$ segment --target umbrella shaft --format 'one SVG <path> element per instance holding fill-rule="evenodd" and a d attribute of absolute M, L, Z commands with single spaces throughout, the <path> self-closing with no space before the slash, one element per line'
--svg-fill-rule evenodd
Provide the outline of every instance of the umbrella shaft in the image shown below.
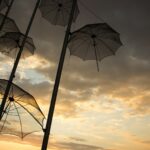
<path fill-rule="evenodd" d="M 98 57 L 98 53 L 96 45 L 96 43 L 95 39 L 93 39 L 93 43 L 95 56 L 96 60 L 97 70 L 99 73 L 99 66 L 98 61 L 99 63 Z"/>
<path fill-rule="evenodd" d="M 0 0 L 0 6 L 1 4 L 3 0 Z"/>
<path fill-rule="evenodd" d="M 99 73 L 99 67 L 98 60 L 99 62 L 98 58 L 97 53 L 95 48 L 95 54 L 96 60 L 97 70 Z"/>
<path fill-rule="evenodd" d="M 71 10 L 70 17 L 69 19 L 67 28 L 64 41 L 62 49 L 59 63 L 56 76 L 55 82 L 52 95 L 51 102 L 49 110 L 47 123 L 46 125 L 46 129 L 44 135 L 42 146 L 41 150 L 46 150 L 47 148 L 49 136 L 51 128 L 52 121 L 55 107 L 57 95 L 60 81 L 62 71 L 65 57 L 68 41 L 70 33 L 71 26 L 73 21 L 73 18 L 77 2 L 77 0 L 73 0 L 72 8 Z"/>
<path fill-rule="evenodd" d="M 14 2 L 14 0 L 11 0 L 11 1 L 8 7 L 3 19 L 0 26 L 0 32 L 2 30 L 5 23 L 5 21 L 9 13 Z M 0 2 L 1 4 L 1 0 Z"/>
<path fill-rule="evenodd" d="M 16 60 L 15 60 L 13 68 L 11 73 L 9 79 L 4 95 L 1 105 L 0 110 L 0 121 L 1 119 L 5 105 L 7 98 L 9 94 L 10 89 L 13 79 L 15 76 L 15 74 L 19 61 L 20 60 L 23 49 L 28 35 L 32 25 L 33 21 L 39 5 L 40 4 L 40 0 L 38 0 L 35 7 L 33 12 L 29 23 L 27 29 L 22 43 L 19 49 L 19 51 L 17 55 Z"/>

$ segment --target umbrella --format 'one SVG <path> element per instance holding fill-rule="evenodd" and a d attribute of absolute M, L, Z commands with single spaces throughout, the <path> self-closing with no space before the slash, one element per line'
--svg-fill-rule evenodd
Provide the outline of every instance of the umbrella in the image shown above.
<path fill-rule="evenodd" d="M 24 34 L 23 34 L 20 32 L 9 32 L 7 33 L 1 37 L 0 38 L 0 52 L 13 58 L 17 58 L 16 57 L 18 53 L 18 51 L 21 46 L 22 42 L 24 38 Z M 27 37 L 24 47 L 24 48 L 23 52 L 21 56 L 24 58 L 25 58 L 34 54 L 35 48 L 32 38 L 28 37 Z"/>
<path fill-rule="evenodd" d="M 73 0 L 41 0 L 40 7 L 39 7 L 43 17 L 47 20 L 51 22 L 51 24 L 55 25 L 66 26 L 68 23 L 69 18 L 73 2 Z M 79 10 L 77 6 L 76 7 L 74 14 L 73 21 L 75 22 L 76 19 L 79 13 Z"/>
<path fill-rule="evenodd" d="M 98 62 L 102 60 L 104 58 L 111 55 L 115 55 L 115 54 L 118 49 L 122 44 L 120 40 L 120 34 L 110 27 L 108 24 L 104 23 L 98 23 L 96 24 L 90 24 L 86 25 L 78 30 L 72 33 L 71 34 L 68 45 L 70 52 L 71 55 L 74 55 L 79 57 L 83 59 L 84 60 L 96 60 L 97 68 L 99 72 L 99 66 Z"/>
<path fill-rule="evenodd" d="M 11 9 L 14 2 L 14 0 L 11 0 L 10 3 L 11 4 L 8 4 L 9 2 L 5 1 L 5 4 L 7 2 L 8 6 L 6 11 L 5 14 L 5 16 L 4 14 L 0 22 L 0 32 L 2 30 L 4 26 L 7 19 L 8 15 L 9 14 Z M 2 0 L 1 1 L 2 3 Z"/>
<path fill-rule="evenodd" d="M 45 118 L 44 115 L 41 110 L 33 96 L 18 86 L 13 83 L 11 85 L 11 89 L 9 93 L 9 95 L 7 99 L 5 108 L 3 112 L 3 116 L 0 123 L 0 132 L 4 134 L 10 134 L 18 136 L 21 138 L 22 138 L 31 133 L 39 131 L 42 129 L 43 129 L 43 122 Z M 3 79 L 0 79 L 0 96 L 2 97 L 5 91 L 8 81 Z"/>
<path fill-rule="evenodd" d="M 0 0 L 0 11 L 6 7 L 8 7 L 9 3 L 9 0 Z"/>
<path fill-rule="evenodd" d="M 4 35 L 6 32 L 19 32 L 19 29 L 16 24 L 14 20 L 8 17 L 6 17 L 5 21 L 1 30 L 0 31 L 0 36 Z M 0 14 L 0 24 L 2 24 L 5 17 L 3 14 Z"/>

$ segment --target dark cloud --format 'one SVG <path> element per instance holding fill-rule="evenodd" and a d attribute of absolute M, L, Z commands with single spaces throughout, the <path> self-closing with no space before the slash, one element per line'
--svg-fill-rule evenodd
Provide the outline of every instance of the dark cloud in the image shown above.
<path fill-rule="evenodd" d="M 47 97 L 51 92 L 51 87 L 49 82 L 47 81 L 39 83 L 32 83 L 32 81 L 28 79 L 23 79 L 25 80 L 21 80 L 21 82 L 17 82 L 19 86 L 20 86 L 27 91 L 33 95 L 36 99 L 40 99 L 42 103 L 42 104 L 46 104 L 48 102 L 46 101 L 45 103 L 45 99 L 49 97 Z"/>

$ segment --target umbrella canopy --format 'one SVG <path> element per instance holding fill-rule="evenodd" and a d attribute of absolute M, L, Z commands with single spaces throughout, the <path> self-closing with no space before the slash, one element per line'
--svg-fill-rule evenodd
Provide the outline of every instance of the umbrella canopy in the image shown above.
<path fill-rule="evenodd" d="M 66 26 L 68 23 L 71 10 L 73 2 L 73 0 L 41 0 L 40 6 L 39 7 L 43 17 L 50 22 L 55 25 Z M 77 5 L 75 11 L 73 19 L 74 23 L 79 13 L 79 10 Z"/>
<path fill-rule="evenodd" d="M 4 35 L 6 32 L 19 32 L 19 29 L 16 24 L 14 20 L 8 17 L 6 17 L 3 27 L 0 32 L 0 36 Z M 5 16 L 2 14 L 0 14 L 0 23 L 1 25 L 3 21 Z"/>
<path fill-rule="evenodd" d="M 18 136 L 22 138 L 31 133 L 39 131 L 42 129 L 43 129 L 43 122 L 45 118 L 34 97 L 24 90 L 18 86 L 12 83 L 11 85 L 11 89 L 6 103 L 4 111 L 3 116 L 0 122 L 0 132 L 4 134 L 12 134 Z M 0 80 L 0 95 L 2 99 L 2 97 L 5 91 L 6 86 L 8 82 L 7 80 L 1 79 Z"/>
<path fill-rule="evenodd" d="M 22 44 L 23 38 L 24 40 L 24 34 L 23 34 L 19 32 L 9 32 L 4 35 L 0 37 L 0 52 L 4 54 L 13 58 L 17 58 L 16 57 L 20 48 Z M 27 37 L 24 47 L 24 49 L 22 53 L 22 57 L 25 58 L 34 54 L 35 48 L 32 38 L 28 37 Z"/>
<path fill-rule="evenodd" d="M 1 0 L 0 3 L 0 11 L 6 7 L 8 7 L 9 3 L 10 0 Z"/>
<path fill-rule="evenodd" d="M 115 55 L 115 54 L 118 49 L 122 44 L 120 40 L 120 34 L 110 27 L 108 24 L 104 23 L 99 23 L 95 24 L 92 24 L 86 25 L 80 29 L 72 33 L 71 34 L 68 45 L 70 52 L 71 55 L 74 55 L 79 57 L 83 59 L 84 60 L 96 60 L 97 65 L 97 69 L 99 70 L 98 61 L 100 61 L 104 58 L 111 55 Z"/>

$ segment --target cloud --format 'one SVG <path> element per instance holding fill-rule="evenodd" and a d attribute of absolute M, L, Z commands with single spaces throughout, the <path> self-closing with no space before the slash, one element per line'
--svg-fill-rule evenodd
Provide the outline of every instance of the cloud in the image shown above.
<path fill-rule="evenodd" d="M 73 143 L 71 142 L 69 143 L 59 143 L 60 148 L 62 149 L 71 150 L 69 149 L 74 150 L 107 150 L 101 147 L 95 146 L 94 146 L 86 144 Z"/>
<path fill-rule="evenodd" d="M 141 141 L 141 143 L 145 144 L 150 145 L 150 141 L 146 140 L 148 141 Z"/>
<path fill-rule="evenodd" d="M 90 123 L 92 118 L 88 114 L 88 118 L 85 114 L 90 112 L 92 115 L 99 116 L 100 112 L 107 113 L 111 113 L 115 112 L 120 113 L 119 109 L 124 110 L 124 113 L 130 117 L 134 116 L 136 117 L 149 115 L 150 111 L 149 107 L 150 92 L 149 94 L 150 82 L 149 78 L 150 74 L 150 57 L 149 44 L 150 34 L 149 25 L 150 27 L 149 13 L 150 7 L 149 0 L 141 1 L 134 0 L 132 1 L 127 0 L 125 1 L 115 0 L 108 0 L 102 1 L 92 0 L 94 1 L 87 0 L 86 4 L 108 23 L 117 31 L 120 33 L 124 45 L 117 51 L 116 55 L 106 58 L 100 62 L 100 72 L 97 72 L 95 61 L 84 61 L 74 56 L 69 57 L 69 50 L 67 50 L 59 91 L 56 107 L 56 117 L 63 116 L 64 121 L 71 118 L 77 119 L 79 117 L 90 124 L 91 130 L 91 134 L 92 136 L 94 131 L 98 134 L 97 130 L 101 128 L 100 127 L 95 119 L 92 125 Z M 57 67 L 66 28 L 52 25 L 42 17 L 40 11 L 38 11 L 29 35 L 32 36 L 37 49 L 34 56 L 28 59 L 21 61 L 14 82 L 32 94 L 46 113 L 49 106 L 49 102 L 51 95 Z M 35 1 L 24 1 L 16 0 L 15 5 L 11 11 L 10 16 L 15 19 L 22 32 L 25 32 L 27 25 L 35 3 Z M 50 149 L 55 150 L 59 149 L 70 150 L 78 150 L 82 149 L 95 150 L 111 150 L 98 146 L 94 146 L 89 144 L 81 138 L 74 138 L 70 141 L 58 141 L 53 138 L 50 142 Z M 72 31 L 88 23 L 94 23 L 100 21 L 92 15 L 79 3 L 80 13 L 76 23 L 72 27 Z M 1 57 L 0 70 L 1 77 L 8 78 L 8 76 L 12 67 L 13 61 L 6 57 Z M 40 147 L 42 136 L 31 136 L 22 141 L 11 137 L 11 141 L 18 143 Z M 122 129 L 121 125 L 124 123 L 114 120 L 106 124 L 108 129 L 102 127 L 103 131 L 115 134 L 120 129 Z M 1 141 L 9 141 L 10 137 L 0 136 Z M 139 139 L 141 143 L 149 144 L 148 140 Z M 78 131 L 83 133 L 84 127 L 88 127 L 84 124 Z M 137 141 L 132 137 L 130 142 Z M 126 142 L 124 142 L 122 147 L 125 147 Z M 99 139 L 99 135 L 95 139 Z"/>
<path fill-rule="evenodd" d="M 150 23 L 149 19 L 146 18 L 149 11 L 149 1 L 145 1 L 145 4 L 136 1 L 136 7 L 134 7 L 135 1 L 130 2 L 126 1 L 122 3 L 118 0 L 115 5 L 112 0 L 108 2 L 106 1 L 100 5 L 101 9 L 95 9 L 95 11 L 100 11 L 96 14 L 101 14 L 103 19 L 107 21 L 111 25 L 120 32 L 124 45 L 117 53 L 115 57 L 111 57 L 107 58 L 100 63 L 100 72 L 96 73 L 96 66 L 95 61 L 86 61 L 84 62 L 78 58 L 74 57 L 68 58 L 69 52 L 67 52 L 66 60 L 65 62 L 60 85 L 61 89 L 59 95 L 59 99 L 62 99 L 62 103 L 72 103 L 72 109 L 68 109 L 72 112 L 72 110 L 76 110 L 76 102 L 89 101 L 93 99 L 94 96 L 96 100 L 100 95 L 104 95 L 111 99 L 118 99 L 130 108 L 135 110 L 132 114 L 137 112 L 143 114 L 150 113 L 146 106 L 148 103 L 143 102 L 149 100 L 148 88 L 149 90 L 149 77 L 150 73 L 149 71 L 150 63 L 148 47 L 149 49 L 149 43 L 147 39 L 149 39 L 149 35 L 147 27 Z M 38 11 L 32 27 L 31 33 L 37 46 L 36 57 L 32 58 L 23 66 L 24 70 L 31 67 L 34 69 L 34 73 L 44 77 L 54 82 L 58 61 L 65 31 L 62 27 L 50 25 L 41 15 L 40 11 Z M 23 31 L 26 27 L 22 24 L 27 24 L 28 21 L 24 22 L 25 19 L 20 16 L 20 11 L 27 19 L 33 11 L 21 11 L 24 9 L 34 7 L 34 2 L 26 3 L 28 2 L 15 3 L 11 16 L 15 16 L 18 23 Z M 33 90 L 36 96 L 41 98 L 50 96 L 50 89 L 52 89 L 52 83 L 48 89 L 49 84 L 42 80 L 43 83 L 38 84 L 28 83 L 27 89 Z M 92 22 L 87 18 L 82 16 L 87 13 L 90 15 L 79 2 L 79 7 L 81 7 L 81 13 L 78 18 L 75 28 L 81 27 L 83 23 Z M 92 3 L 88 0 L 87 5 L 97 8 L 99 2 Z M 38 91 L 40 87 L 43 87 L 40 93 Z M 16 13 L 15 7 L 19 8 Z M 22 82 L 22 86 L 27 83 Z M 141 93 L 138 97 L 136 93 Z M 83 20 L 79 23 L 78 20 Z M 135 105 L 131 102 L 134 101 Z M 66 105 L 70 107 L 70 104 Z M 42 67 L 46 65 L 46 67 Z"/>
<path fill-rule="evenodd" d="M 74 137 L 70 137 L 70 141 L 71 140 L 78 142 L 86 142 L 86 140 L 81 138 Z"/>
<path fill-rule="evenodd" d="M 77 142 L 73 142 L 65 141 L 67 142 L 62 141 L 58 141 L 52 137 L 51 136 L 50 142 L 48 148 L 50 150 L 55 150 L 59 149 L 66 150 L 109 150 L 111 149 L 106 149 L 102 147 L 92 145 L 88 144 L 82 144 Z M 2 136 L 0 137 L 1 141 L 10 141 L 11 138 L 11 143 L 12 142 L 15 142 L 17 145 L 17 143 L 20 144 L 31 145 L 36 147 L 40 147 L 41 146 L 42 136 L 35 135 L 31 135 L 27 137 L 22 141 L 21 140 L 16 138 L 12 138 L 14 136 Z"/>
<path fill-rule="evenodd" d="M 25 80 L 21 80 L 21 82 L 18 82 L 18 85 L 22 87 L 24 88 L 22 89 L 24 89 L 35 96 L 36 98 L 41 99 L 45 99 L 45 97 L 49 96 L 51 90 L 51 86 L 50 86 L 51 84 L 47 81 L 42 82 L 38 83 L 31 83 L 33 82 L 29 79 L 23 79 Z"/>

